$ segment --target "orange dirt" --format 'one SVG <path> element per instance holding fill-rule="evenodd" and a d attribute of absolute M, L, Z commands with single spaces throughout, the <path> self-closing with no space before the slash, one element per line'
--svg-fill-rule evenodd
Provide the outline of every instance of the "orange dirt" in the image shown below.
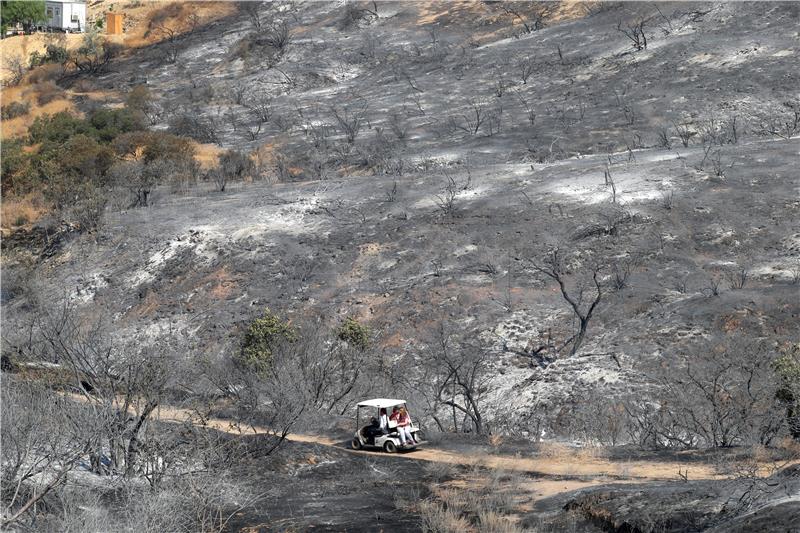
<path fill-rule="evenodd" d="M 213 298 L 220 300 L 228 298 L 232 293 L 237 283 L 230 273 L 229 268 L 226 266 L 217 270 L 210 275 L 206 277 L 205 281 L 212 284 L 208 294 Z"/>
<path fill-rule="evenodd" d="M 161 305 L 161 303 L 155 292 L 148 290 L 143 300 L 131 309 L 128 313 L 136 317 L 143 317 L 152 316 Z"/>

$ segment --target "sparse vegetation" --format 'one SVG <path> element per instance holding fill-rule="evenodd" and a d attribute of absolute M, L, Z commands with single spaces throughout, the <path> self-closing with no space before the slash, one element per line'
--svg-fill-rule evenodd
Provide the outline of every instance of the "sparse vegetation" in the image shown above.
<path fill-rule="evenodd" d="M 93 22 L 110 5 L 89 3 L 88 31 L 78 36 L 50 32 L 4 38 L 2 171 L 3 217 L 2 438 L 3 530 L 236 531 L 248 528 L 467 531 L 732 530 L 791 529 L 797 482 L 789 465 L 799 457 L 800 419 L 796 318 L 800 312 L 796 184 L 798 117 L 795 44 L 783 28 L 797 13 L 785 3 L 708 5 L 604 2 L 346 3 L 277 1 L 271 2 L 125 3 L 125 36 L 107 38 Z M 403 398 L 424 443 L 400 461 L 375 451 L 340 449 L 354 434 L 355 404 L 371 398 Z M 358 422 L 365 435 L 376 409 L 362 410 Z"/>

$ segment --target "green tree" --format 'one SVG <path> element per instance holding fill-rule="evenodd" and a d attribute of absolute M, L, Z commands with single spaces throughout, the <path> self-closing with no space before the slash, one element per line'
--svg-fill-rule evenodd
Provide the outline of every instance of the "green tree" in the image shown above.
<path fill-rule="evenodd" d="M 370 341 L 370 332 L 368 327 L 360 323 L 352 317 L 348 317 L 337 329 L 336 334 L 339 339 L 362 351 L 368 348 Z"/>
<path fill-rule="evenodd" d="M 45 0 L 3 0 L 0 6 L 0 26 L 2 24 L 3 36 L 7 27 L 14 24 L 21 23 L 26 33 L 30 31 L 31 27 L 38 23 L 46 20 L 45 4 Z"/>
<path fill-rule="evenodd" d="M 262 316 L 252 321 L 245 332 L 237 362 L 243 366 L 259 373 L 268 370 L 271 363 L 274 349 L 282 342 L 294 342 L 298 339 L 296 329 L 287 321 L 282 320 L 279 316 L 273 313 L 267 308 Z"/>

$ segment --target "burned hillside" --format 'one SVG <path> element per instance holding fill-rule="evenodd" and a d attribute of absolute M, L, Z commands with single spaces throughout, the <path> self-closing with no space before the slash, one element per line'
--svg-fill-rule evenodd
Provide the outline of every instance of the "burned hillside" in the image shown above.
<path fill-rule="evenodd" d="M 290 487 L 302 505 L 311 505 L 309 478 L 329 485 L 362 458 L 339 450 L 311 451 L 295 442 L 280 447 L 289 434 L 334 435 L 337 446 L 346 441 L 356 402 L 373 397 L 401 398 L 438 446 L 547 457 L 547 446 L 579 450 L 600 450 L 609 461 L 647 449 L 682 472 L 684 453 L 725 455 L 742 468 L 712 473 L 739 482 L 734 491 L 750 503 L 734 508 L 719 493 L 697 509 L 697 531 L 749 523 L 751 512 L 775 502 L 796 514 L 795 478 L 775 472 L 796 459 L 800 403 L 800 237 L 798 7 L 795 3 L 594 2 L 286 2 L 114 4 L 132 14 L 126 37 L 115 42 L 87 32 L 84 47 L 54 43 L 6 91 L 23 104 L 3 118 L 3 405 L 21 405 L 30 398 L 81 396 L 84 403 L 55 405 L 69 411 L 68 442 L 83 444 L 28 478 L 9 477 L 20 486 L 45 487 L 51 474 L 92 479 L 93 509 L 104 509 L 125 530 L 124 509 L 132 503 L 101 488 L 108 477 L 174 494 L 187 490 L 179 473 L 236 449 L 219 465 L 228 501 L 214 501 L 215 518 L 165 525 L 169 530 L 291 529 L 293 513 L 279 492 L 255 492 L 260 474 Z M 661 527 L 679 514 L 661 500 L 710 491 L 712 469 L 701 479 L 604 473 L 590 484 L 637 479 L 649 489 L 604 487 L 534 505 L 518 496 L 477 514 L 457 498 L 479 498 L 500 488 L 526 495 L 540 471 L 507 477 L 481 462 L 446 471 L 414 465 L 415 482 L 379 494 L 388 525 L 406 530 L 492 530 L 491 521 L 533 531 L 601 529 L 651 531 L 635 505 L 663 505 Z M 203 427 L 212 416 L 265 429 L 260 456 L 225 429 Z M 330 508 L 294 524 L 301 529 L 327 523 L 333 532 L 348 527 L 335 497 Z M 397 475 L 395 460 L 380 458 L 352 483 L 369 485 Z M 61 480 L 49 490 L 53 515 L 83 497 Z M 180 423 L 162 419 L 168 405 L 196 413 Z M 43 112 L 42 93 L 57 91 L 60 113 Z M 195 509 L 207 494 L 198 488 L 199 500 L 170 500 L 168 508 Z M 25 494 L 6 501 L 5 521 L 27 501 Z M 412 518 L 390 513 L 387 499 L 411 510 Z M 22 527 L 35 517 L 26 510 L 12 521 Z M 294 469 L 304 454 L 316 457 L 308 468 Z M 103 424 L 90 418 L 86 405 L 103 412 Z M 4 407 L 4 420 L 30 425 Z M 431 488 L 434 481 L 452 482 L 445 491 Z M 255 460 L 257 475 L 240 471 Z"/>

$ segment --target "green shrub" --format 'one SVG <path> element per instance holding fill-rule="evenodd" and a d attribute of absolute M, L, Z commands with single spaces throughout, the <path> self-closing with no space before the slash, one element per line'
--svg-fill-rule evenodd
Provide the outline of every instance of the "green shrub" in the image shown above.
<path fill-rule="evenodd" d="M 29 112 L 30 106 L 27 102 L 12 102 L 0 108 L 0 117 L 4 120 L 12 119 L 26 114 Z"/>
<path fill-rule="evenodd" d="M 154 100 L 153 96 L 146 85 L 138 85 L 129 92 L 126 98 L 126 108 L 130 110 L 138 116 L 140 121 L 144 123 L 146 118 L 154 111 Z"/>
<path fill-rule="evenodd" d="M 288 321 L 284 321 L 277 315 L 273 313 L 267 308 L 262 316 L 252 321 L 249 325 L 243 339 L 238 361 L 242 366 L 259 373 L 268 369 L 271 363 L 274 349 L 282 342 L 293 342 L 297 340 L 297 332 Z"/>
<path fill-rule="evenodd" d="M 141 115 L 127 108 L 116 109 L 102 108 L 93 112 L 89 118 L 89 122 L 96 131 L 96 137 L 103 142 L 110 142 L 115 138 L 121 134 L 136 131 L 143 130 L 144 126 Z"/>
<path fill-rule="evenodd" d="M 47 143 L 39 152 L 36 164 L 45 188 L 45 197 L 59 208 L 68 206 L 77 200 L 95 195 L 93 190 L 105 186 L 107 172 L 115 158 L 113 151 L 109 146 L 101 144 L 89 136 L 80 134 L 72 137 L 64 144 Z"/>
<path fill-rule="evenodd" d="M 368 327 L 359 323 L 358 321 L 349 316 L 339 327 L 336 332 L 339 339 L 362 351 L 368 348 L 370 341 L 370 332 Z"/>
<path fill-rule="evenodd" d="M 23 142 L 19 139 L 12 139 L 2 143 L 2 155 L 0 162 L 2 169 L 2 192 L 6 194 L 13 191 L 23 194 L 27 192 L 29 187 L 23 185 L 27 185 L 30 179 L 32 173 L 30 156 L 23 149 Z"/>
<path fill-rule="evenodd" d="M 29 139 L 31 144 L 41 143 L 49 141 L 55 143 L 64 143 L 72 136 L 80 134 L 94 136 L 95 131 L 90 124 L 86 121 L 77 117 L 66 111 L 62 111 L 53 115 L 43 115 L 36 118 L 29 129 Z"/>
<path fill-rule="evenodd" d="M 30 55 L 29 64 L 31 69 L 48 63 L 65 64 L 69 58 L 69 53 L 65 47 L 52 43 L 47 45 L 44 53 L 42 53 L 35 51 Z"/>
<path fill-rule="evenodd" d="M 105 143 L 110 142 L 123 133 L 142 130 L 144 126 L 138 114 L 131 111 L 126 108 L 118 109 L 100 108 L 91 113 L 88 119 L 79 118 L 66 111 L 59 112 L 53 115 L 44 115 L 36 118 L 29 129 L 29 139 L 32 144 L 46 142 L 63 143 L 75 135 L 84 135 Z"/>

